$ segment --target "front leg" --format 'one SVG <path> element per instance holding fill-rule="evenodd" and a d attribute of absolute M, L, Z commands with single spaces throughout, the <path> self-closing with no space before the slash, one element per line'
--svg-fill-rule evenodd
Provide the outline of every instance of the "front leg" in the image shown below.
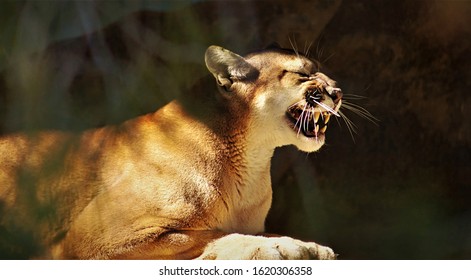
<path fill-rule="evenodd" d="M 199 259 L 214 260 L 218 259 L 233 260 L 248 260 L 252 259 L 267 260 L 271 259 L 276 260 L 288 259 L 295 260 L 320 259 L 327 260 L 336 258 L 336 256 L 330 248 L 319 245 L 313 242 L 305 242 L 288 237 L 270 237 L 238 234 L 236 233 L 229 234 L 219 231 L 184 230 L 168 232 L 158 237 L 157 239 L 147 243 L 136 246 L 124 253 L 113 256 L 114 259 Z"/>

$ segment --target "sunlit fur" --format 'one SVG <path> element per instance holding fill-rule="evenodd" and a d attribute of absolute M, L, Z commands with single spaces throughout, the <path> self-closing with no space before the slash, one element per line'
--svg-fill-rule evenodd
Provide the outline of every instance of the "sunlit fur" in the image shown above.
<path fill-rule="evenodd" d="M 211 46 L 206 50 L 205 63 L 217 83 L 191 91 L 154 112 L 124 122 L 76 134 L 56 131 L 42 131 L 30 134 L 20 133 L 0 138 L 0 227 L 10 234 L 28 234 L 24 239 L 34 243 L 32 258 L 75 259 L 332 259 L 336 257 L 331 249 L 312 242 L 305 242 L 287 237 L 263 237 L 265 220 L 272 203 L 270 165 L 274 150 L 280 146 L 293 145 L 305 152 L 317 151 L 324 144 L 325 134 L 319 130 L 313 138 L 313 125 L 305 122 L 318 112 L 335 115 L 342 103 L 329 94 L 335 86 L 335 82 L 317 70 L 317 65 L 307 58 L 285 50 L 265 50 L 242 57 L 221 47 Z M 306 93 L 315 88 L 323 93 L 317 104 L 313 102 L 303 110 L 293 106 L 303 106 L 308 100 Z M 304 117 L 293 121 L 300 109 Z"/>

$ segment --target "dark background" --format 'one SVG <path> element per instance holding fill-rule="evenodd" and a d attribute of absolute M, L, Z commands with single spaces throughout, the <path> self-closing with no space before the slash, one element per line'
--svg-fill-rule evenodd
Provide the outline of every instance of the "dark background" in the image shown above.
<path fill-rule="evenodd" d="M 287 1 L 119 1 L 5 1 L 0 4 L 0 133 L 5 133 L 35 129 L 81 130 L 122 121 L 157 109 L 185 91 L 208 73 L 204 66 L 203 57 L 207 45 L 218 44 L 241 54 L 264 47 L 274 42 L 303 51 L 310 48 L 310 57 L 322 62 L 322 71 L 337 81 L 345 94 L 362 95 L 364 99 L 350 100 L 368 109 L 379 121 L 375 124 L 344 110 L 358 128 L 353 138 L 342 120 L 332 122 L 327 135 L 327 144 L 318 152 L 307 155 L 289 147 L 278 149 L 273 160 L 274 203 L 267 221 L 267 231 L 315 241 L 331 246 L 342 259 L 471 259 L 471 155 L 470 98 L 468 93 L 471 86 L 471 1 L 388 1 L 292 0 Z"/>

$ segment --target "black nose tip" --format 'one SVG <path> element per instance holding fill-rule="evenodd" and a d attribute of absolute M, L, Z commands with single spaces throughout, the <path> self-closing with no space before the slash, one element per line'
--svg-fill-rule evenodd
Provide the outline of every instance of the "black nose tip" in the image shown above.
<path fill-rule="evenodd" d="M 337 88 L 336 88 L 332 89 L 332 90 L 330 94 L 330 96 L 334 102 L 335 103 L 337 104 L 342 98 L 343 97 L 343 93 L 342 93 L 341 89 Z"/>

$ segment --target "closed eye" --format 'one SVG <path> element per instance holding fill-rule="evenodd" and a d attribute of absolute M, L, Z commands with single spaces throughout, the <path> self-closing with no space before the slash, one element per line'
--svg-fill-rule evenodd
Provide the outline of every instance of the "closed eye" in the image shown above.
<path fill-rule="evenodd" d="M 310 75 L 308 73 L 302 72 L 294 72 L 297 74 L 304 77 L 308 77 Z"/>
<path fill-rule="evenodd" d="M 295 71 L 283 70 L 281 74 L 279 75 L 279 79 L 281 79 L 283 77 L 288 73 L 290 74 L 294 74 L 300 77 L 302 81 L 309 79 L 310 79 L 311 76 L 310 73 L 305 72 Z"/>
<path fill-rule="evenodd" d="M 310 78 L 310 73 L 300 72 L 295 72 L 295 74 L 296 74 L 303 78 Z"/>

